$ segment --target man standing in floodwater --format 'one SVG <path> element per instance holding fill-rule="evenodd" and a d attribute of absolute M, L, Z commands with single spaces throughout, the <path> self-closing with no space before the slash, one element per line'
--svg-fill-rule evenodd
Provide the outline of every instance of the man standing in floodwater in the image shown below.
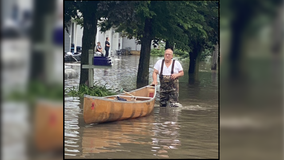
<path fill-rule="evenodd" d="M 179 106 L 177 105 L 179 94 L 179 82 L 178 78 L 184 75 L 183 68 L 179 61 L 175 60 L 173 60 L 173 53 L 172 49 L 165 49 L 164 59 L 158 60 L 154 66 L 154 71 L 152 76 L 153 80 L 152 84 L 158 85 L 157 84 L 157 76 L 159 73 L 160 85 L 160 107 L 166 107 L 167 105 L 167 101 L 169 101 L 171 107 L 175 107 Z"/>
<path fill-rule="evenodd" d="M 106 53 L 105 57 L 108 57 L 109 55 L 109 50 L 110 46 L 109 39 L 110 38 L 106 37 L 105 45 L 105 49 Z"/>

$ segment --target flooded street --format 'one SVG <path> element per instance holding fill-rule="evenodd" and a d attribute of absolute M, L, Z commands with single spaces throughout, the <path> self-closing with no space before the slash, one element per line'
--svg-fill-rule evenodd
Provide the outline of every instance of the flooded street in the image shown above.
<path fill-rule="evenodd" d="M 152 158 L 156 159 L 165 158 L 218 158 L 218 73 L 210 70 L 210 63 L 201 62 L 200 67 L 199 80 L 194 83 L 189 83 L 187 73 L 189 64 L 188 60 L 180 61 L 183 67 L 185 75 L 180 78 L 180 94 L 179 101 L 183 107 L 173 108 L 168 107 L 164 108 L 159 108 L 159 96 L 157 97 L 155 107 L 153 113 L 146 117 L 101 124 L 88 124 L 84 123 L 82 106 L 82 100 L 78 97 L 71 97 L 65 96 L 65 158 L 88 158 L 97 159 L 109 158 L 113 159 L 118 158 L 141 158 L 139 159 Z M 104 85 L 115 90 L 123 90 L 128 91 L 136 89 L 136 78 L 139 60 L 139 56 L 132 55 L 130 56 L 116 56 L 112 57 L 113 63 L 113 67 L 99 69 L 99 68 L 94 69 L 94 78 L 95 84 Z M 75 86 L 78 87 L 80 74 L 74 78 L 65 78 L 65 89 Z M 152 83 L 152 78 L 153 66 L 158 59 L 162 59 L 164 57 L 150 57 L 150 70 L 149 83 Z M 66 68 L 71 68 L 78 72 L 80 71 L 80 64 L 75 64 L 65 63 Z"/>

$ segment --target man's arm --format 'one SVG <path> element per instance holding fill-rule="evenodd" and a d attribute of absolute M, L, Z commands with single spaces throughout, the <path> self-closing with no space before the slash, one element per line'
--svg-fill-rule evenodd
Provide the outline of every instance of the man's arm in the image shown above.
<path fill-rule="evenodd" d="M 182 69 L 181 71 L 178 72 L 180 73 L 172 74 L 171 77 L 173 79 L 175 79 L 184 75 L 184 73 Z"/>
<path fill-rule="evenodd" d="M 156 69 L 154 69 L 152 76 L 153 80 L 152 84 L 158 85 L 156 84 L 158 84 L 157 79 L 158 70 Z"/>
<path fill-rule="evenodd" d="M 184 72 L 182 67 L 179 61 L 176 61 L 176 67 L 178 68 L 179 72 L 171 75 L 171 78 L 174 79 L 184 76 Z"/>

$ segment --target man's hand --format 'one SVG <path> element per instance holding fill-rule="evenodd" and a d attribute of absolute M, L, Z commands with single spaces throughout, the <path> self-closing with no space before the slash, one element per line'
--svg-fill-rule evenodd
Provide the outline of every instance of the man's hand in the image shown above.
<path fill-rule="evenodd" d="M 172 74 L 171 77 L 171 79 L 176 79 L 178 77 L 178 73 L 174 74 Z"/>
<path fill-rule="evenodd" d="M 172 74 L 171 77 L 173 79 L 175 79 L 184 75 L 183 69 L 182 71 L 179 71 L 179 73 Z"/>
<path fill-rule="evenodd" d="M 154 81 L 150 84 L 153 85 L 157 85 L 159 83 L 156 81 Z"/>

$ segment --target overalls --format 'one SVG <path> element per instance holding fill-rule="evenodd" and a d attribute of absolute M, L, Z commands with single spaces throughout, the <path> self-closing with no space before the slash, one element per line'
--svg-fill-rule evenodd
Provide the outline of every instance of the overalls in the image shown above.
<path fill-rule="evenodd" d="M 170 102 L 171 106 L 175 106 L 171 104 L 177 103 L 179 94 L 179 82 L 178 78 L 174 79 L 175 80 L 171 79 L 171 75 L 162 75 L 164 63 L 164 59 L 163 58 L 160 74 L 159 76 L 160 80 L 160 107 L 166 107 L 168 101 Z M 171 74 L 173 74 L 174 68 L 175 60 L 173 60 L 172 65 Z"/>

